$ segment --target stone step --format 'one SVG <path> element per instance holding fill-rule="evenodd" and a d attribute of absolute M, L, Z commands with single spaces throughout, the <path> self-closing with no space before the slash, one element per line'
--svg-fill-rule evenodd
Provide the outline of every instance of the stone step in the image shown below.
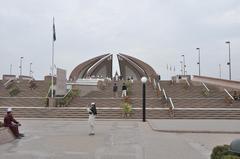
<path fill-rule="evenodd" d="M 193 99 L 175 99 L 173 98 L 172 100 L 176 108 L 240 108 L 240 102 L 234 102 L 234 104 L 232 104 L 226 103 L 224 99 L 197 99 L 199 98 Z"/>
<path fill-rule="evenodd" d="M 239 121 L 240 117 L 240 110 L 174 110 L 175 114 L 174 118 L 177 119 L 238 119 Z"/>
<path fill-rule="evenodd" d="M 57 108 L 13 108 L 13 113 L 16 118 L 84 118 L 88 119 L 88 114 L 86 110 L 87 109 L 77 109 Z M 123 118 L 123 114 L 122 109 L 97 109 L 98 111 L 97 119 L 119 119 Z M 169 118 L 169 115 L 167 110 L 146 110 L 146 117 L 150 119 L 151 118 L 152 119 Z M 133 112 L 129 118 L 132 119 L 141 119 L 142 117 L 142 110 L 133 110 Z M 3 116 L 5 112 L 6 108 L 0 108 L 0 114 Z"/>

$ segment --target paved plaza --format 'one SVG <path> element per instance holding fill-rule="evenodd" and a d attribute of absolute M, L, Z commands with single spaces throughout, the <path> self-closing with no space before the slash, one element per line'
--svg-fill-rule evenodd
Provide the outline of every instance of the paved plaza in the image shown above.
<path fill-rule="evenodd" d="M 172 120 L 152 120 L 144 123 L 139 120 L 97 120 L 96 125 L 96 136 L 88 136 L 88 132 L 89 128 L 86 120 L 56 119 L 21 119 L 22 124 L 23 126 L 19 129 L 25 133 L 25 137 L 6 144 L 0 145 L 0 159 L 85 159 L 209 159 L 212 148 L 216 145 L 228 144 L 234 139 L 239 138 L 239 134 L 217 133 L 168 133 L 155 130 L 169 129 L 176 130 L 191 130 L 191 126 L 193 130 L 197 127 L 196 125 L 185 126 L 188 121 Z M 224 123 L 220 126 L 216 126 L 216 130 L 223 130 L 228 123 L 228 122 L 219 120 L 214 122 Z M 239 123 L 236 129 L 233 128 L 238 121 L 232 121 L 228 121 L 232 127 L 231 131 L 237 132 L 239 128 Z M 207 125 L 208 122 L 213 122 L 215 121 L 199 120 L 198 124 Z M 176 124 L 175 128 L 173 129 L 174 126 L 165 126 L 174 123 Z M 214 124 L 210 124 L 211 130 L 214 130 Z M 208 126 L 204 127 L 207 131 Z"/>

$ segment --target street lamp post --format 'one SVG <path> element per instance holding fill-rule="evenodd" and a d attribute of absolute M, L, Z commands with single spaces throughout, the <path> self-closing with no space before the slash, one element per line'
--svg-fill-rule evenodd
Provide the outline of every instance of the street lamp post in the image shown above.
<path fill-rule="evenodd" d="M 20 77 L 22 74 L 22 62 L 24 57 L 20 57 L 20 67 L 19 65 L 20 71 Z"/>
<path fill-rule="evenodd" d="M 141 81 L 143 85 L 142 89 L 143 87 L 142 92 L 142 110 L 143 114 L 142 121 L 145 122 L 146 120 L 146 86 L 147 78 L 146 77 L 142 77 L 141 80 Z"/>
<path fill-rule="evenodd" d="M 31 61 L 30 66 L 29 76 L 32 77 L 32 69 L 31 65 L 32 67 L 32 63 Z"/>
<path fill-rule="evenodd" d="M 181 66 L 181 70 L 179 71 L 181 71 L 181 75 L 183 75 L 183 61 L 180 61 Z"/>
<path fill-rule="evenodd" d="M 12 75 L 12 64 L 10 64 L 10 75 Z"/>
<path fill-rule="evenodd" d="M 231 80 L 231 60 L 230 47 L 230 41 L 227 41 L 224 43 L 228 44 L 229 48 L 229 62 L 226 64 L 229 65 L 229 80 Z"/>
<path fill-rule="evenodd" d="M 221 80 L 221 64 L 219 64 L 219 76 Z"/>
<path fill-rule="evenodd" d="M 185 57 L 185 56 L 186 55 L 181 55 L 183 58 L 183 73 L 185 76 L 186 70 Z"/>
<path fill-rule="evenodd" d="M 198 51 L 198 63 L 197 63 L 199 66 L 199 77 L 201 75 L 200 66 L 200 48 L 196 48 Z"/>

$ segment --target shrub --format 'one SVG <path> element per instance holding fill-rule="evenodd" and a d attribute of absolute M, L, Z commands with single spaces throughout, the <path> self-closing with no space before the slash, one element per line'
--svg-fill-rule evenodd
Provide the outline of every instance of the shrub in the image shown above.
<path fill-rule="evenodd" d="M 20 94 L 20 91 L 18 87 L 17 86 L 13 86 L 9 91 L 10 96 L 16 96 L 19 92 Z"/>
<path fill-rule="evenodd" d="M 214 148 L 211 155 L 211 159 L 221 159 L 223 155 L 227 153 L 229 149 L 229 145 L 224 145 L 222 146 L 218 146 L 214 147 Z"/>
<path fill-rule="evenodd" d="M 63 98 L 59 99 L 57 106 L 58 105 L 63 106 L 67 106 L 71 101 L 73 98 L 80 95 L 80 90 L 72 90 Z"/>
<path fill-rule="evenodd" d="M 127 103 L 131 104 L 131 100 L 129 96 L 125 96 L 123 99 L 124 104 L 125 103 Z"/>
<path fill-rule="evenodd" d="M 209 92 L 205 89 L 202 89 L 202 95 L 206 97 L 209 96 Z"/>
<path fill-rule="evenodd" d="M 29 83 L 29 88 L 32 89 L 36 89 L 37 87 L 36 83 L 32 81 Z"/>
<path fill-rule="evenodd" d="M 125 117 L 129 116 L 132 112 L 132 105 L 128 103 L 124 102 L 122 105 L 123 113 L 124 113 L 124 117 Z"/>
<path fill-rule="evenodd" d="M 240 159 L 240 157 L 238 156 L 234 156 L 236 155 L 232 156 L 234 155 L 225 155 L 227 156 L 223 156 L 222 159 Z"/>
<path fill-rule="evenodd" d="M 229 145 L 225 145 L 221 146 L 218 146 L 214 147 L 214 148 L 211 155 L 211 159 L 240 159 L 240 157 L 236 154 L 230 151 L 229 150 Z"/>

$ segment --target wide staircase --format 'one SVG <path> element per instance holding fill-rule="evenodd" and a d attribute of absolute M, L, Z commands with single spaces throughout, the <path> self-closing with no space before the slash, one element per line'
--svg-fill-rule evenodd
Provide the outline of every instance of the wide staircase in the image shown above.
<path fill-rule="evenodd" d="M 160 91 L 158 86 L 148 82 L 146 85 L 146 111 L 147 119 L 240 119 L 240 102 L 238 101 L 226 102 L 226 92 L 223 91 L 212 85 L 206 85 L 210 90 L 207 95 L 202 92 L 206 89 L 202 84 L 197 85 L 190 83 L 187 87 L 186 83 L 173 83 L 170 81 L 160 81 L 159 84 L 161 91 Z M 122 119 L 123 117 L 122 105 L 124 100 L 121 96 L 121 89 L 123 81 L 116 82 L 118 86 L 118 97 L 114 99 L 113 94 L 112 87 L 114 83 L 113 81 L 109 82 L 104 88 L 97 91 L 93 91 L 83 96 L 78 96 L 73 99 L 70 104 L 64 107 L 46 107 L 46 96 L 49 86 L 48 82 L 40 81 L 36 81 L 38 87 L 34 89 L 30 89 L 27 81 L 17 84 L 21 91 L 16 97 L 10 97 L 7 90 L 3 87 L 4 82 L 0 80 L 0 114 L 3 116 L 7 107 L 12 106 L 16 117 L 31 118 L 87 118 L 86 106 L 92 102 L 96 103 L 98 111 L 97 119 Z M 129 101 L 132 103 L 133 111 L 129 119 L 142 119 L 142 83 L 139 81 L 134 81 L 130 88 Z M 164 89 L 166 96 L 164 96 L 163 89 Z M 172 99 L 172 103 L 170 102 L 170 98 Z"/>
<path fill-rule="evenodd" d="M 197 85 L 193 84 L 189 81 L 189 86 L 185 83 L 174 83 L 170 81 L 161 81 L 160 84 L 162 88 L 166 91 L 167 96 L 171 98 L 174 108 L 174 118 L 177 119 L 240 119 L 240 101 L 233 101 L 233 100 L 229 102 L 226 98 L 229 95 L 224 91 L 215 86 L 211 85 L 206 85 L 209 90 L 207 95 L 203 93 L 204 89 L 206 92 L 206 88 L 200 84 Z"/>
<path fill-rule="evenodd" d="M 31 118 L 87 118 L 86 106 L 92 102 L 96 103 L 98 110 L 98 114 L 97 118 L 102 119 L 119 119 L 123 118 L 123 114 L 122 107 L 123 99 L 121 96 L 121 88 L 124 81 L 117 81 L 118 89 L 118 97 L 114 99 L 112 88 L 114 82 L 111 82 L 106 85 L 104 89 L 96 91 L 91 92 L 82 97 L 78 96 L 73 99 L 70 104 L 64 107 L 45 107 L 44 98 L 39 98 L 39 103 L 37 97 L 31 98 L 33 103 L 28 103 L 19 93 L 19 97 L 13 98 L 7 98 L 1 99 L 0 104 L 1 104 L 0 111 L 2 115 L 3 115 L 7 106 L 14 107 L 14 113 L 16 117 Z M 147 84 L 146 89 L 146 113 L 148 119 L 153 118 L 169 118 L 169 115 L 166 103 L 162 101 L 160 97 L 157 96 L 153 89 L 151 84 Z M 142 84 L 138 81 L 134 81 L 134 82 L 129 89 L 131 89 L 129 96 L 131 102 L 133 106 L 133 112 L 129 118 L 132 119 L 138 119 L 142 118 Z M 22 83 L 19 87 L 23 90 L 27 90 L 27 83 Z M 22 101 L 18 101 L 20 97 Z M 28 91 L 23 91 L 23 93 L 26 92 Z M 24 94 L 27 95 L 27 93 Z"/>
<path fill-rule="evenodd" d="M 123 82 L 124 81 L 117 81 L 118 91 L 118 96 L 117 98 L 113 97 L 113 93 L 112 88 L 115 82 L 110 82 L 103 90 L 95 91 L 91 92 L 86 95 L 82 97 L 78 97 L 74 98 L 72 102 L 68 106 L 68 107 L 75 108 L 80 108 L 84 109 L 84 113 L 86 116 L 86 106 L 90 104 L 91 102 L 95 102 L 97 106 L 98 110 L 98 118 L 109 119 L 121 119 L 123 115 L 122 106 L 123 102 L 123 98 L 121 96 L 121 89 Z M 160 97 L 158 97 L 152 88 L 151 84 L 147 84 L 146 89 L 146 98 L 147 118 L 169 118 L 168 110 L 167 109 L 163 109 L 161 108 L 166 107 L 166 104 L 162 101 Z M 142 85 L 140 81 L 133 81 L 135 82 L 131 85 L 129 89 L 131 90 L 129 95 L 130 99 L 129 99 L 132 104 L 133 112 L 129 118 L 136 119 L 142 118 Z M 154 108 L 156 109 L 151 109 Z"/>

